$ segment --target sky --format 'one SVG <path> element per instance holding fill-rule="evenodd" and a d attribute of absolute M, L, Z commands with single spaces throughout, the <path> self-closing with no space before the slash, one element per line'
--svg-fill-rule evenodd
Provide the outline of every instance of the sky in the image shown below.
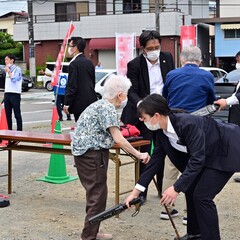
<path fill-rule="evenodd" d="M 4 1 L 6 0 L 0 0 L 0 16 L 6 14 L 4 13 L 13 12 L 11 11 L 16 12 L 20 12 L 22 10 L 27 11 L 27 2 L 26 0 L 18 1 L 14 0 L 10 0 Z"/>

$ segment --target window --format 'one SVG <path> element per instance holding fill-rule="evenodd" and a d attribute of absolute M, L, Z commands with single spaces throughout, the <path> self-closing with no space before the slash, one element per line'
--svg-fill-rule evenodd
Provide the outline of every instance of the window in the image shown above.
<path fill-rule="evenodd" d="M 55 20 L 56 22 L 71 21 L 76 21 L 77 19 L 76 8 L 76 4 L 74 3 L 59 3 L 55 4 L 55 15 L 56 13 Z"/>
<path fill-rule="evenodd" d="M 230 38 L 231 39 L 236 38 L 240 38 L 240 29 L 228 29 L 224 30 L 224 38 Z"/>
<path fill-rule="evenodd" d="M 123 0 L 123 12 L 124 14 L 133 13 L 141 13 L 141 0 Z"/>
<path fill-rule="evenodd" d="M 76 3 L 76 11 L 79 16 L 79 20 L 81 17 L 82 16 L 88 16 L 89 14 L 89 2 L 85 1 L 84 2 L 80 2 Z"/>
<path fill-rule="evenodd" d="M 96 15 L 106 15 L 106 0 L 96 0 Z"/>
<path fill-rule="evenodd" d="M 0 29 L 0 33 L 1 32 L 7 33 L 7 29 Z"/>

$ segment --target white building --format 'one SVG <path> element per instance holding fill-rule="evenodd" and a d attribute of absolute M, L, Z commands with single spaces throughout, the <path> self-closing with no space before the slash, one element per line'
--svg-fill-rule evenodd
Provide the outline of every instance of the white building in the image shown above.
<path fill-rule="evenodd" d="M 203 24 L 211 26 L 214 26 L 214 34 L 211 38 L 211 43 L 212 65 L 225 69 L 228 72 L 235 69 L 235 56 L 238 51 L 240 51 L 240 16 L 239 18 L 240 7 L 239 0 L 216 0 L 216 16 L 212 18 L 198 18 L 192 19 L 192 24 Z M 209 42 L 209 38 L 203 38 L 201 42 Z M 199 45 L 202 47 L 202 44 Z"/>
<path fill-rule="evenodd" d="M 162 37 L 162 47 L 163 51 L 170 51 L 176 59 L 178 59 L 179 47 L 180 27 L 183 25 L 190 25 L 192 16 L 199 18 L 205 18 L 209 16 L 209 9 L 207 0 L 160 1 L 159 7 L 154 0 L 111 0 L 107 1 L 105 0 L 87 1 L 83 0 L 69 1 L 58 0 L 56 1 L 47 1 L 44 3 L 36 1 L 33 2 L 33 19 L 35 48 L 36 64 L 43 65 L 48 57 L 56 59 L 60 46 L 69 26 L 69 21 L 73 21 L 75 28 L 73 36 L 80 36 L 87 39 L 87 48 L 85 54 L 92 58 L 95 65 L 99 59 L 106 68 L 115 68 L 115 33 L 136 33 L 137 38 L 145 29 L 155 29 L 159 25 L 159 30 Z M 14 25 L 14 40 L 24 42 L 25 56 L 27 62 L 29 57 L 28 44 L 29 40 L 28 23 L 27 22 L 16 22 Z M 137 41 L 137 49 L 139 45 Z"/>

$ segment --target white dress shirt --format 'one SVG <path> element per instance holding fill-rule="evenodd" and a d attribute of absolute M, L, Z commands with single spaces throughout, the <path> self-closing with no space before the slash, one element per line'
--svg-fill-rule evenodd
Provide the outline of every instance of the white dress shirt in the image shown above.
<path fill-rule="evenodd" d="M 151 64 L 147 58 L 146 58 L 148 69 L 150 85 L 150 94 L 156 93 L 158 94 L 162 94 L 163 86 L 164 86 L 163 82 L 162 75 L 160 68 L 160 66 L 159 57 L 155 64 Z"/>
<path fill-rule="evenodd" d="M 231 95 L 233 96 L 231 96 L 226 99 L 227 103 L 227 105 L 234 105 L 239 104 L 239 102 L 236 96 L 235 95 L 238 90 L 240 86 L 240 82 L 239 82 L 236 88 L 236 91 Z"/>
<path fill-rule="evenodd" d="M 180 145 L 177 143 L 179 140 L 179 138 L 176 133 L 170 121 L 169 116 L 167 119 L 168 123 L 167 121 L 167 130 L 163 130 L 163 133 L 168 137 L 169 141 L 173 148 L 177 149 L 179 151 L 187 153 L 187 149 L 186 146 Z"/>

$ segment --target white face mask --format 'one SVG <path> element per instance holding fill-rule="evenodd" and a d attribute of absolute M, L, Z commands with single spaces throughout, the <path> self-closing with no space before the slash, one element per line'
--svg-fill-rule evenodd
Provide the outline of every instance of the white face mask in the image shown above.
<path fill-rule="evenodd" d="M 128 100 L 127 96 L 125 100 L 121 102 L 119 109 L 123 109 L 126 105 L 128 101 Z"/>
<path fill-rule="evenodd" d="M 5 65 L 9 68 L 13 65 L 9 63 L 10 64 Z"/>
<path fill-rule="evenodd" d="M 71 56 L 73 53 L 71 49 L 72 48 L 68 48 L 68 54 Z"/>
<path fill-rule="evenodd" d="M 235 67 L 237 68 L 235 69 L 240 69 L 240 63 L 236 63 Z"/>
<path fill-rule="evenodd" d="M 152 131 L 156 131 L 156 130 L 160 129 L 160 127 L 159 123 L 153 124 L 155 125 L 151 124 L 152 117 L 149 122 L 144 122 L 144 123 L 148 129 Z"/>
<path fill-rule="evenodd" d="M 160 52 L 160 50 L 154 50 L 156 51 L 151 51 L 146 53 L 147 58 L 151 61 L 155 61 L 159 58 Z"/>

